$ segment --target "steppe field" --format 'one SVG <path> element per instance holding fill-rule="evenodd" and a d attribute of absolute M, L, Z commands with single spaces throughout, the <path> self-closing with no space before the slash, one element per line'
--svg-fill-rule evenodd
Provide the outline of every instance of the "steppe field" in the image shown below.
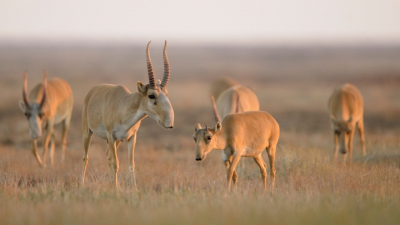
<path fill-rule="evenodd" d="M 0 224 L 210 224 L 396 224 L 400 224 L 400 46 L 317 46 L 285 47 L 185 46 L 170 42 L 168 52 L 171 68 L 171 77 L 168 87 L 169 97 L 175 112 L 175 127 L 167 131 L 150 118 L 144 119 L 138 133 L 135 158 L 138 190 L 134 191 L 130 185 L 128 166 L 127 143 L 122 143 L 118 150 L 120 165 L 119 175 L 120 189 L 116 191 L 111 184 L 112 178 L 105 153 L 106 141 L 94 136 L 89 153 L 86 186 L 79 186 L 83 162 L 83 148 L 81 126 L 81 114 L 84 97 L 90 88 L 101 83 L 123 84 L 134 92 L 137 80 L 148 83 L 145 53 L 146 42 L 139 45 L 61 44 L 0 44 Z M 195 161 L 193 134 L 195 123 L 214 125 L 210 98 L 210 86 L 216 78 L 231 77 L 254 90 L 260 101 L 260 109 L 273 115 L 280 125 L 281 133 L 276 155 L 277 174 L 274 194 L 263 190 L 260 172 L 253 159 L 243 158 L 238 167 L 239 182 L 237 192 L 227 193 L 226 170 L 221 159 L 221 151 L 212 151 L 202 163 Z M 42 80 L 43 70 L 48 70 L 49 78 L 58 76 L 69 82 L 73 91 L 75 101 L 65 163 L 61 164 L 60 140 L 62 127 L 56 126 L 57 143 L 55 157 L 56 165 L 40 169 L 32 154 L 27 122 L 17 103 L 22 97 L 22 75 L 24 70 L 28 71 L 28 90 Z M 363 95 L 365 104 L 366 156 L 362 156 L 358 132 L 354 140 L 353 163 L 343 163 L 341 154 L 337 163 L 333 163 L 333 138 L 327 106 L 327 100 L 334 87 L 347 82 L 357 85 Z M 163 74 L 162 43 L 152 43 L 150 49 L 156 78 L 161 79 Z M 268 158 L 265 151 L 262 155 L 268 166 Z"/>

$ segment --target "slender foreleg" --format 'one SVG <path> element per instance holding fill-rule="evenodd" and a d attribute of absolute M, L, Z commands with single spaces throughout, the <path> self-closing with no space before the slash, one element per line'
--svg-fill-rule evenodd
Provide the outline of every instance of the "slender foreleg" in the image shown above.
<path fill-rule="evenodd" d="M 32 140 L 32 152 L 36 159 L 39 165 L 39 167 L 42 167 L 42 162 L 39 152 L 38 154 L 37 145 L 37 140 Z"/>
<path fill-rule="evenodd" d="M 88 151 L 93 133 L 90 129 L 86 128 L 85 128 L 83 132 L 84 151 L 83 163 L 84 163 L 83 167 L 82 178 L 82 186 L 84 185 L 85 177 L 86 170 L 89 158 L 88 155 Z"/>
<path fill-rule="evenodd" d="M 235 169 L 241 157 L 242 156 L 238 153 L 234 153 L 232 157 L 232 162 L 231 162 L 229 167 L 227 171 L 228 188 L 229 193 L 231 189 L 231 184 L 233 175 L 235 171 Z M 233 152 L 235 152 L 234 150 Z"/>
<path fill-rule="evenodd" d="M 356 130 L 352 129 L 349 136 L 348 148 L 349 150 L 349 161 L 352 162 L 352 155 L 353 143 L 353 139 L 355 131 Z"/>
<path fill-rule="evenodd" d="M 109 132 L 107 137 L 108 143 L 109 153 L 111 156 L 111 160 L 112 168 L 111 168 L 114 180 L 114 184 L 117 189 L 118 187 L 118 179 L 117 175 L 119 167 L 119 163 L 116 150 L 117 150 L 116 146 L 116 142 L 113 137 L 111 133 L 112 132 Z"/>
<path fill-rule="evenodd" d="M 137 190 L 136 182 L 135 177 L 135 169 L 134 154 L 136 142 L 136 133 L 129 139 L 128 146 L 128 152 L 129 164 L 130 164 L 129 168 L 131 177 L 131 184 L 133 189 L 136 190 Z"/>
<path fill-rule="evenodd" d="M 228 170 L 229 168 L 229 167 L 232 161 L 232 156 L 227 157 L 225 154 L 224 150 L 222 153 L 222 158 L 225 165 Z M 237 187 L 238 176 L 236 170 L 233 173 L 233 174 L 232 178 L 234 186 Z"/>
<path fill-rule="evenodd" d="M 49 119 L 49 121 L 47 123 L 46 130 L 46 134 L 44 138 L 44 142 L 43 145 L 44 149 L 43 154 L 43 165 L 46 166 L 47 156 L 49 147 L 49 143 L 53 132 L 54 125 L 54 121 L 53 119 Z"/>
<path fill-rule="evenodd" d="M 51 136 L 50 143 L 49 141 L 50 155 L 50 160 L 51 166 L 54 166 L 54 159 L 55 145 L 56 139 L 55 141 L 55 136 L 54 131 Z"/>
<path fill-rule="evenodd" d="M 365 144 L 364 129 L 363 119 L 361 118 L 358 122 L 357 124 L 359 133 L 360 135 L 361 143 L 363 154 L 364 157 L 366 154 Z"/>
<path fill-rule="evenodd" d="M 65 151 L 67 143 L 67 134 L 69 129 L 71 116 L 70 116 L 64 120 L 62 124 L 62 150 L 61 161 L 63 164 L 65 157 Z"/>

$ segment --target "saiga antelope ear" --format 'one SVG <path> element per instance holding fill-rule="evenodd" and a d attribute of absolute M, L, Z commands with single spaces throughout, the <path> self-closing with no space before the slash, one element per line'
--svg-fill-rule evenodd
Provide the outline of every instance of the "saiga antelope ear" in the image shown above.
<path fill-rule="evenodd" d="M 138 92 L 145 95 L 147 94 L 147 85 L 143 84 L 142 82 L 138 81 L 137 84 Z"/>
<path fill-rule="evenodd" d="M 25 103 L 21 100 L 19 102 L 19 106 L 22 112 L 25 113 L 26 109 L 26 107 Z"/>
<path fill-rule="evenodd" d="M 200 123 L 196 124 L 195 128 L 195 132 L 196 132 L 202 128 L 200 124 L 198 124 Z"/>
<path fill-rule="evenodd" d="M 212 128 L 214 134 L 219 132 L 221 130 L 222 126 L 220 122 L 216 122 L 218 123 Z"/>

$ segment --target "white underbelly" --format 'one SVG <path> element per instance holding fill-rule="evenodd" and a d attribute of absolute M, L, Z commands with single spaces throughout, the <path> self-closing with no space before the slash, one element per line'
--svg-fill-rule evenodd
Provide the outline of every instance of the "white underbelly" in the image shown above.
<path fill-rule="evenodd" d="M 91 127 L 88 128 L 96 135 L 101 138 L 106 139 L 107 139 L 107 131 L 104 126 L 105 125 L 100 125 L 98 128 L 94 129 Z"/>

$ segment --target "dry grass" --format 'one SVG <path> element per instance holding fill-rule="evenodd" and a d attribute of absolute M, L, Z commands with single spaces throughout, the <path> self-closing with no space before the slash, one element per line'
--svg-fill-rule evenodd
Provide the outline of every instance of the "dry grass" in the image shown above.
<path fill-rule="evenodd" d="M 0 55 L 1 94 L 6 97 L 0 104 L 0 224 L 253 224 L 400 224 L 400 142 L 398 138 L 400 131 L 400 72 L 398 48 L 388 49 L 375 48 L 369 49 L 315 48 L 293 49 L 193 49 L 169 48 L 172 73 L 169 91 L 176 117 L 175 129 L 166 131 L 147 118 L 140 128 L 135 157 L 138 191 L 133 191 L 129 184 L 126 143 L 121 144 L 118 152 L 121 165 L 119 175 L 121 189 L 116 192 L 110 183 L 111 178 L 105 154 L 105 141 L 93 138 L 85 187 L 79 187 L 83 153 L 80 126 L 80 115 L 83 97 L 91 86 L 103 82 L 121 83 L 135 88 L 135 80 L 146 80 L 146 70 L 143 49 L 131 46 L 127 48 L 34 48 L 24 49 L 3 46 Z M 196 122 L 212 124 L 211 108 L 208 101 L 208 91 L 212 78 L 227 72 L 252 87 L 260 98 L 261 109 L 270 112 L 280 124 L 282 133 L 277 152 L 277 177 L 274 195 L 262 190 L 261 174 L 252 159 L 246 159 L 246 168 L 239 168 L 239 187 L 236 192 L 227 193 L 226 171 L 220 159 L 220 152 L 213 152 L 201 163 L 194 161 L 192 133 Z M 20 74 L 26 67 L 31 84 L 40 81 L 42 68 L 71 82 L 76 101 L 65 164 L 39 169 L 30 151 L 26 122 L 16 105 L 20 95 Z M 354 163 L 350 164 L 332 163 L 333 143 L 326 107 L 326 101 L 333 87 L 347 79 L 359 87 L 364 96 L 367 146 L 367 156 L 362 158 L 357 136 L 355 139 Z M 157 74 L 161 74 L 161 55 L 153 54 Z M 56 150 L 56 163 L 60 156 Z M 247 78 L 240 77 L 245 71 Z M 142 75 L 131 77 L 132 73 Z"/>

